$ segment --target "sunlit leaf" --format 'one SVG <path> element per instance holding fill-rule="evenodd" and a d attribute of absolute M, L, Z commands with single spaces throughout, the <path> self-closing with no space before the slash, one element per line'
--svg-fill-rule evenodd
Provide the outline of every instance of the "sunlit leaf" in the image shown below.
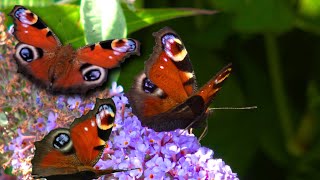
<path fill-rule="evenodd" d="M 127 22 L 128 34 L 134 32 L 138 30 L 156 23 L 180 17 L 192 16 L 196 15 L 207 14 L 212 14 L 216 12 L 214 11 L 205 10 L 197 9 L 183 9 L 175 8 L 177 9 L 171 8 L 163 8 L 161 9 L 138 9 L 137 11 L 133 12 L 132 11 L 128 9 L 124 9 L 124 13 L 126 17 Z"/>
<path fill-rule="evenodd" d="M 86 43 L 94 43 L 102 40 L 118 38 L 122 38 L 126 36 L 126 21 L 121 6 L 117 0 L 107 0 L 109 1 L 101 0 L 83 0 L 81 2 L 80 11 L 81 21 L 84 27 L 85 31 Z"/>
<path fill-rule="evenodd" d="M 0 7 L 0 9 L 9 8 L 10 8 L 16 5 L 20 5 L 34 7 L 32 6 L 42 7 L 46 6 L 53 5 L 55 1 L 53 0 L 22 0 L 1 0 Z"/>
<path fill-rule="evenodd" d="M 301 0 L 299 5 L 300 11 L 300 13 L 306 16 L 313 17 L 319 17 L 320 15 L 320 1 L 318 0 Z"/>

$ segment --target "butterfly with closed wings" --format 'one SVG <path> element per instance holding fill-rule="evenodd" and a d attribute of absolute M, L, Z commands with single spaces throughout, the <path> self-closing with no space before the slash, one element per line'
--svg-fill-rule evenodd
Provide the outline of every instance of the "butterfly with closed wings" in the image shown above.
<path fill-rule="evenodd" d="M 132 87 L 127 94 L 134 114 L 138 116 L 143 125 L 158 131 L 169 131 L 179 129 L 203 127 L 207 127 L 206 119 L 210 112 L 209 107 L 215 96 L 231 72 L 231 63 L 218 72 L 215 76 L 199 89 L 197 87 L 195 75 L 186 49 L 180 37 L 171 29 L 167 27 L 153 34 L 154 35 L 156 44 L 150 57 L 145 63 L 145 68 L 143 72 L 138 75 L 135 79 Z"/>

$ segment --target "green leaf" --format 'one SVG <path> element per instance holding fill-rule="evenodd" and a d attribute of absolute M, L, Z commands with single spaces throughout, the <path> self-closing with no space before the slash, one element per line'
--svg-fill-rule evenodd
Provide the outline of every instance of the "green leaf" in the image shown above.
<path fill-rule="evenodd" d="M 107 39 L 122 38 L 126 37 L 127 32 L 126 27 L 126 21 L 121 6 L 117 0 L 107 0 L 109 1 L 101 0 L 96 1 L 92 0 L 81 0 L 80 13 L 81 23 L 83 24 L 85 32 L 86 43 L 93 43 Z"/>
<path fill-rule="evenodd" d="M 1 0 L 0 7 L 0 9 L 11 8 L 13 8 L 13 6 L 18 5 L 28 6 L 41 7 L 52 5 L 53 5 L 55 1 L 53 0 L 40 0 L 42 1 L 36 0 Z"/>
<path fill-rule="evenodd" d="M 282 0 L 228 0 L 222 1 L 215 1 L 215 5 L 220 8 L 227 12 L 235 14 L 234 16 L 233 23 L 234 28 L 241 32 L 248 33 L 275 32 L 279 33 L 287 31 L 293 27 L 294 21 L 294 15 L 292 10 L 286 1 Z"/>
<path fill-rule="evenodd" d="M 128 34 L 129 34 L 138 30 L 156 23 L 180 17 L 192 16 L 204 14 L 211 14 L 215 13 L 215 11 L 211 11 L 198 9 L 191 9 L 193 8 L 185 9 L 172 8 L 152 9 L 138 9 L 138 10 L 134 12 L 126 8 L 124 8 L 124 13 L 126 17 L 127 22 Z"/>
<path fill-rule="evenodd" d="M 320 32 L 320 1 L 316 0 L 301 0 L 298 9 L 299 7 L 299 16 L 297 16 L 295 23 L 296 26 L 301 29 L 305 31 L 307 31 L 318 34 L 319 36 Z"/>
<path fill-rule="evenodd" d="M 318 0 L 301 0 L 299 5 L 300 13 L 305 16 L 312 17 L 320 17 L 320 1 Z"/>
<path fill-rule="evenodd" d="M 82 27 L 80 25 L 79 21 L 80 17 L 79 10 L 79 6 L 71 5 L 61 5 L 59 6 L 53 6 L 42 8 L 32 8 L 32 11 L 42 18 L 49 28 L 53 30 L 58 37 L 63 43 L 64 44 L 73 44 L 73 47 L 79 47 L 84 45 L 84 35 Z M 59 16 L 56 15 L 59 14 Z"/>
<path fill-rule="evenodd" d="M 4 173 L 8 175 L 14 175 L 12 174 L 13 168 L 12 166 L 9 166 L 4 169 Z"/>

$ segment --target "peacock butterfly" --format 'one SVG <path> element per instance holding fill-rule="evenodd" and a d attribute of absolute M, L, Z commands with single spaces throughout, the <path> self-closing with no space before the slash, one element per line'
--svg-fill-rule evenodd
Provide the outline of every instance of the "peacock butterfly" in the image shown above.
<path fill-rule="evenodd" d="M 227 65 L 202 87 L 198 89 L 194 72 L 186 49 L 180 37 L 171 29 L 167 27 L 153 34 L 156 44 L 150 57 L 145 63 L 145 70 L 136 77 L 132 87 L 127 94 L 134 114 L 138 116 L 143 125 L 151 128 L 157 131 L 169 131 L 177 129 L 193 128 L 198 127 L 206 127 L 207 123 L 206 119 L 210 111 L 209 106 L 217 93 L 221 88 L 222 84 L 231 72 L 231 64 Z"/>
<path fill-rule="evenodd" d="M 32 174 L 34 178 L 40 178 L 44 177 L 48 179 L 56 179 L 60 178 L 67 179 L 90 179 L 97 178 L 102 175 L 123 171 L 125 170 L 113 170 L 111 169 L 99 170 L 92 167 L 94 166 L 100 158 L 111 133 L 116 113 L 116 108 L 112 99 L 97 99 L 94 109 L 89 111 L 87 114 L 74 120 L 69 129 L 63 128 L 58 128 L 51 131 L 40 141 L 35 142 L 35 152 L 34 157 L 32 160 Z"/>
<path fill-rule="evenodd" d="M 85 93 L 89 90 L 102 85 L 107 79 L 108 70 L 119 66 L 122 61 L 127 57 L 133 54 L 139 54 L 139 41 L 132 39 L 117 39 L 102 41 L 95 44 L 88 45 L 75 50 L 69 45 L 63 46 L 58 38 L 39 17 L 28 9 L 17 4 L 10 13 L 14 20 L 14 35 L 19 42 L 15 47 L 16 51 L 14 57 L 18 66 L 18 71 L 39 85 L 54 93 Z"/>

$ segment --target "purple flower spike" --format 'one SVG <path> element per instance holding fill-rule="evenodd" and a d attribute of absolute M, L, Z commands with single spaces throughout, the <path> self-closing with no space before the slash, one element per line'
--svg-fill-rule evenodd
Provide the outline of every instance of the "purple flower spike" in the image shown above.
<path fill-rule="evenodd" d="M 142 127 L 138 118 L 131 113 L 131 108 L 127 108 L 128 100 L 122 93 L 112 98 L 117 106 L 117 115 L 115 121 L 115 126 L 109 140 L 113 144 L 112 148 L 106 150 L 103 158 L 97 163 L 96 167 L 112 167 L 115 169 L 125 169 L 129 171 L 119 173 L 115 173 L 114 177 L 121 179 L 205 179 L 224 179 L 237 180 L 237 174 L 232 172 L 229 166 L 225 165 L 221 159 L 213 159 L 214 152 L 206 147 L 202 147 L 195 136 L 183 130 L 177 130 L 169 132 L 156 132 L 146 127 Z M 107 179 L 107 175 L 105 177 L 101 179 Z M 138 170 L 134 168 L 139 168 Z"/>

